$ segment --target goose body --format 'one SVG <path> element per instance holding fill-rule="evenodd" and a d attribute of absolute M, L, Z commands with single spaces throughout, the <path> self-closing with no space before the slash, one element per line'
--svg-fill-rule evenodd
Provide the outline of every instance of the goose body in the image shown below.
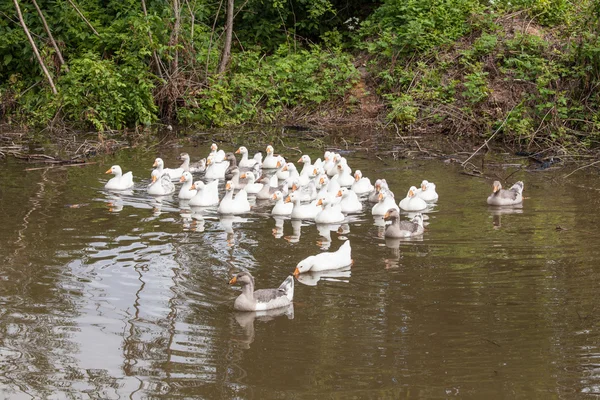
<path fill-rule="evenodd" d="M 315 222 L 319 224 L 331 224 L 343 222 L 345 218 L 344 214 L 343 214 L 339 203 L 337 203 L 326 198 L 322 198 L 317 201 L 317 206 L 321 205 L 323 206 L 322 210 L 317 213 L 315 217 Z"/>
<path fill-rule="evenodd" d="M 321 207 L 316 206 L 316 204 L 301 204 L 299 196 L 295 193 L 290 193 L 286 199 L 286 203 L 293 203 L 293 209 L 291 215 L 291 219 L 307 219 L 314 220 L 318 212 L 321 211 Z"/>
<path fill-rule="evenodd" d="M 206 164 L 205 178 L 210 180 L 217 179 L 224 179 L 225 175 L 225 172 L 229 166 L 229 162 L 225 161 L 217 163 L 215 162 L 213 157 L 209 156 L 207 159 Z"/>
<path fill-rule="evenodd" d="M 356 170 L 354 176 L 355 180 L 351 187 L 354 192 L 358 195 L 361 195 L 369 193 L 373 191 L 374 187 L 371 183 L 369 177 L 363 177 L 361 170 Z"/>
<path fill-rule="evenodd" d="M 276 202 L 271 212 L 272 215 L 277 215 L 281 216 L 283 215 L 287 216 L 291 215 L 293 210 L 294 204 L 290 202 L 285 203 L 283 193 L 280 191 L 276 191 L 272 197 Z"/>
<path fill-rule="evenodd" d="M 178 168 L 173 169 L 164 167 L 164 161 L 160 158 L 156 158 L 153 166 L 158 170 L 159 176 L 163 176 L 164 173 L 168 174 L 169 178 L 172 180 L 179 180 L 184 172 L 184 168 L 186 164 L 185 162 Z M 189 169 L 189 164 L 188 167 Z"/>
<path fill-rule="evenodd" d="M 399 205 L 402 210 L 409 211 L 421 211 L 427 209 L 427 203 L 422 199 L 416 196 L 416 187 L 412 186 L 409 190 L 406 197 L 400 201 Z"/>
<path fill-rule="evenodd" d="M 500 181 L 495 181 L 493 185 L 493 193 L 487 198 L 487 202 L 489 205 L 502 206 L 516 205 L 522 203 L 523 199 L 522 194 L 524 187 L 523 181 L 516 182 L 511 188 L 507 190 L 502 188 Z"/>
<path fill-rule="evenodd" d="M 336 252 L 327 252 L 312 256 L 310 256 L 299 262 L 293 274 L 297 276 L 300 274 L 305 273 L 310 271 L 314 272 L 344 268 L 352 265 L 353 261 L 351 257 L 351 248 L 350 241 L 345 241 Z"/>
<path fill-rule="evenodd" d="M 416 196 L 422 199 L 428 203 L 437 201 L 439 197 L 436 191 L 436 185 L 432 182 L 428 182 L 427 180 L 423 180 L 420 188 L 416 192 Z"/>
<path fill-rule="evenodd" d="M 421 235 L 424 231 L 423 221 L 423 217 L 421 213 L 416 214 L 411 221 L 401 221 L 399 212 L 394 209 L 390 209 L 384 216 L 384 221 L 391 221 L 391 224 L 387 226 L 385 231 L 384 236 L 390 238 L 402 238 Z"/>
<path fill-rule="evenodd" d="M 248 151 L 246 147 L 244 146 L 240 146 L 236 152 L 236 154 L 241 154 L 242 156 L 241 160 L 239 161 L 238 166 L 242 168 L 253 168 L 258 161 L 255 159 L 249 159 L 248 156 Z"/>
<path fill-rule="evenodd" d="M 115 176 L 108 181 L 105 185 L 105 189 L 110 190 L 124 190 L 129 189 L 134 186 L 132 172 L 130 171 L 124 174 L 122 172 L 122 168 L 118 165 L 114 165 L 104 173 L 109 174 L 114 174 Z"/>
<path fill-rule="evenodd" d="M 340 206 L 342 212 L 347 213 L 357 213 L 362 211 L 362 204 L 358 198 L 357 194 L 353 191 L 345 187 L 339 190 L 337 194 L 338 197 L 341 197 Z"/>
<path fill-rule="evenodd" d="M 242 179 L 247 179 L 247 183 L 244 187 L 247 194 L 255 195 L 262 190 L 264 184 L 255 182 L 255 177 L 254 173 L 250 172 L 246 172 L 239 177 Z"/>
<path fill-rule="evenodd" d="M 277 184 L 277 178 L 275 174 L 270 178 L 261 178 L 259 182 L 263 184 L 262 188 L 256 195 L 257 200 L 267 200 L 271 199 L 274 193 L 279 190 L 278 185 L 272 186 L 273 183 Z M 285 189 L 287 194 L 287 186 Z"/>
<path fill-rule="evenodd" d="M 278 158 L 274 155 L 274 148 L 270 145 L 268 145 L 266 149 L 267 154 L 262 163 L 262 167 L 265 169 L 276 169 L 277 167 Z"/>
<path fill-rule="evenodd" d="M 399 211 L 398 205 L 396 205 L 395 200 L 391 191 L 387 190 L 381 190 L 378 197 L 379 199 L 378 203 L 373 206 L 372 211 L 372 215 L 377 216 L 382 216 L 386 214 L 390 209 L 394 209 Z"/>
<path fill-rule="evenodd" d="M 193 178 L 190 172 L 185 171 L 180 179 L 183 184 L 179 192 L 179 199 L 185 200 L 189 200 L 196 196 L 197 192 L 193 187 Z"/>
<path fill-rule="evenodd" d="M 294 281 L 292 276 L 288 276 L 284 282 L 276 289 L 268 289 L 254 290 L 254 278 L 247 272 L 240 272 L 229 281 L 229 285 L 238 284 L 242 285 L 242 293 L 238 296 L 234 302 L 234 309 L 240 311 L 261 311 L 279 308 L 288 306 L 292 303 L 294 294 Z"/>
<path fill-rule="evenodd" d="M 355 178 L 351 174 L 351 170 L 344 158 L 338 163 L 337 168 L 338 172 L 337 176 L 337 180 L 341 187 L 350 187 L 355 183 Z"/>
<path fill-rule="evenodd" d="M 175 192 L 175 187 L 167 173 L 163 173 L 160 177 L 153 173 L 152 177 L 152 181 L 147 189 L 147 193 L 154 196 L 159 196 L 168 195 Z"/>
<path fill-rule="evenodd" d="M 219 150 L 217 144 L 213 143 L 212 143 L 211 147 L 211 151 L 209 155 L 210 156 L 212 156 L 215 163 L 219 163 L 225 161 L 225 153 L 223 150 Z"/>
<path fill-rule="evenodd" d="M 377 179 L 374 186 L 374 190 L 371 191 L 368 198 L 369 202 L 376 203 L 379 201 L 379 193 L 383 190 L 388 190 L 392 197 L 394 197 L 393 193 L 390 191 L 386 180 L 384 179 Z"/>
<path fill-rule="evenodd" d="M 214 206 L 219 204 L 218 187 L 219 180 L 214 180 L 209 183 L 205 184 L 201 181 L 194 182 L 191 189 L 195 189 L 197 192 L 195 196 L 191 199 L 190 199 L 188 204 L 191 206 L 205 207 Z"/>
<path fill-rule="evenodd" d="M 233 194 L 234 189 L 231 181 L 228 181 L 225 187 L 226 191 L 225 195 L 219 204 L 217 210 L 219 214 L 242 214 L 250 211 L 250 205 L 247 199 L 247 194 L 243 188 L 234 197 Z"/>

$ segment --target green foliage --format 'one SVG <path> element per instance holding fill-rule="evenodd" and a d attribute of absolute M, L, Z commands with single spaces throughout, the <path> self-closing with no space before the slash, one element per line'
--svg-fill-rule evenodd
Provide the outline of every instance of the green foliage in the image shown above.
<path fill-rule="evenodd" d="M 412 124 L 416 121 L 418 112 L 419 111 L 417 102 L 408 94 L 403 94 L 399 96 L 389 94 L 384 96 L 385 99 L 389 101 L 390 112 L 387 115 L 388 120 L 398 123 L 403 128 L 405 128 Z"/>
<path fill-rule="evenodd" d="M 486 99 L 489 95 L 490 91 L 487 80 L 488 73 L 483 71 L 481 62 L 472 66 L 472 71 L 464 76 L 464 85 L 465 89 L 462 94 L 471 104 L 479 103 Z"/>
<path fill-rule="evenodd" d="M 154 86 L 150 76 L 146 71 L 143 65 L 130 58 L 128 63 L 118 65 L 110 60 L 100 60 L 95 54 L 89 54 L 86 58 L 72 60 L 70 71 L 60 80 L 62 107 L 63 111 L 68 118 L 75 121 L 85 121 L 91 124 L 97 130 L 112 128 L 120 129 L 127 125 L 148 124 L 155 120 L 156 108 L 153 102 L 152 91 Z"/>
<path fill-rule="evenodd" d="M 539 23 L 546 26 L 553 26 L 561 23 L 566 24 L 570 23 L 573 17 L 573 2 L 570 0 L 501 0 L 493 2 L 494 7 L 499 10 L 504 10 L 508 12 L 520 10 L 526 10 L 530 18 L 534 18 Z"/>
<path fill-rule="evenodd" d="M 186 119 L 213 125 L 223 125 L 254 120 L 272 122 L 283 110 L 295 107 L 316 104 L 343 96 L 351 86 L 357 74 L 349 56 L 343 53 L 326 51 L 317 46 L 313 46 L 308 50 L 303 50 L 293 53 L 285 46 L 281 46 L 275 54 L 269 57 L 262 57 L 258 52 L 247 52 L 236 56 L 230 76 L 226 78 L 215 77 L 197 99 L 192 100 L 198 104 L 197 109 L 182 116 Z"/>
<path fill-rule="evenodd" d="M 478 0 L 386 0 L 362 25 L 360 33 L 360 39 L 368 39 L 360 47 L 364 48 L 371 53 L 383 54 L 390 56 L 398 53 L 403 54 L 409 54 L 415 52 L 422 52 L 443 44 L 447 44 L 471 31 L 470 18 L 474 13 L 478 13 L 482 9 Z"/>

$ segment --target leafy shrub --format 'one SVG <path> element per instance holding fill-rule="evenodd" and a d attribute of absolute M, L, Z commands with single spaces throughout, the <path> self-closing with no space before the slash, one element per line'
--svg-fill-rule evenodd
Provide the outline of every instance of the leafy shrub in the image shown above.
<path fill-rule="evenodd" d="M 71 62 L 70 71 L 60 80 L 62 105 L 64 114 L 72 121 L 85 121 L 91 124 L 96 130 L 102 130 L 107 128 L 120 129 L 126 125 L 147 124 L 153 122 L 157 110 L 153 101 L 152 90 L 154 85 L 145 67 L 134 59 L 130 59 L 126 63 L 118 65 L 112 60 L 100 60 L 97 55 L 90 53 L 85 57 L 76 59 Z"/>

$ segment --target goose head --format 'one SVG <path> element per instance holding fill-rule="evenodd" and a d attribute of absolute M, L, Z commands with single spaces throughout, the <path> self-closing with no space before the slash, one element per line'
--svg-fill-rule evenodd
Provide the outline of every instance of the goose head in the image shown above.
<path fill-rule="evenodd" d="M 407 194 L 407 198 L 413 198 L 416 194 L 417 188 L 415 186 L 411 186 Z"/>
<path fill-rule="evenodd" d="M 225 190 L 228 191 L 232 191 L 234 189 L 233 184 L 233 182 L 232 181 L 228 181 L 225 186 Z"/>
<path fill-rule="evenodd" d="M 186 171 L 186 172 L 183 173 L 180 179 L 180 182 L 184 182 L 191 181 L 193 178 L 191 174 L 191 173 Z"/>
<path fill-rule="evenodd" d="M 337 197 L 341 197 L 343 198 L 348 196 L 349 192 L 347 188 L 341 188 L 338 192 L 336 196 Z"/>
<path fill-rule="evenodd" d="M 122 170 L 120 166 L 116 165 L 113 166 L 104 173 L 107 174 L 115 174 L 113 175 L 118 176 L 122 175 Z"/>
<path fill-rule="evenodd" d="M 293 274 L 294 274 L 297 278 L 299 274 L 304 273 L 305 273 L 311 270 L 314 265 L 314 262 L 315 256 L 310 256 L 298 263 Z"/>
<path fill-rule="evenodd" d="M 248 179 L 249 183 L 254 183 L 256 178 L 253 172 L 249 171 L 244 173 L 239 177 L 242 179 Z"/>
<path fill-rule="evenodd" d="M 267 155 L 270 155 L 274 153 L 274 148 L 270 145 L 269 144 L 266 148 L 266 151 Z"/>
<path fill-rule="evenodd" d="M 248 151 L 246 147 L 244 146 L 240 146 L 236 152 L 234 153 L 239 154 L 248 154 Z"/>
<path fill-rule="evenodd" d="M 211 145 L 211 152 L 217 152 L 218 148 L 217 144 L 213 143 Z"/>
<path fill-rule="evenodd" d="M 283 197 L 283 195 L 281 191 L 277 191 L 273 194 L 272 199 L 277 201 L 282 199 Z"/>
<path fill-rule="evenodd" d="M 311 161 L 310 156 L 306 155 L 303 155 L 298 161 L 298 163 L 301 163 L 310 165 L 311 163 Z"/>
<path fill-rule="evenodd" d="M 153 167 L 155 167 L 162 168 L 164 165 L 164 163 L 162 159 L 160 158 L 156 158 L 154 162 Z"/>
<path fill-rule="evenodd" d="M 185 162 L 185 161 L 189 162 L 190 161 L 190 157 L 189 154 L 184 152 L 185 153 L 181 153 L 179 158 L 180 160 Z"/>
<path fill-rule="evenodd" d="M 204 182 L 202 181 L 197 181 L 193 183 L 190 189 L 193 190 L 203 190 L 205 186 Z"/>
<path fill-rule="evenodd" d="M 392 208 L 388 210 L 384 216 L 384 220 L 387 221 L 391 221 L 399 219 L 400 216 L 398 210 Z"/>
<path fill-rule="evenodd" d="M 356 183 L 357 182 L 362 178 L 362 172 L 360 170 L 356 170 L 354 175 Z"/>
<path fill-rule="evenodd" d="M 427 180 L 423 180 L 421 183 L 421 190 L 423 191 L 427 190 L 428 186 L 429 186 L 429 182 Z"/>
<path fill-rule="evenodd" d="M 501 190 L 502 188 L 502 186 L 500 182 L 498 181 L 494 181 L 493 186 L 493 193 L 495 193 Z"/>
<path fill-rule="evenodd" d="M 243 271 L 235 275 L 229 282 L 230 285 L 238 284 L 242 286 L 246 286 L 246 285 L 250 284 L 254 285 L 254 279 L 250 273 Z"/>

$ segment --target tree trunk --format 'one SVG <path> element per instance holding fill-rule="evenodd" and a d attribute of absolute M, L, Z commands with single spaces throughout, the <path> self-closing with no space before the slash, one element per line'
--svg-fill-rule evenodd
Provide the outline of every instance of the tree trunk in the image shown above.
<path fill-rule="evenodd" d="M 173 60 L 171 64 L 171 76 L 175 75 L 178 69 L 178 41 L 180 26 L 180 21 L 181 17 L 179 0 L 173 0 L 173 9 L 175 20 L 174 26 L 171 38 L 171 46 L 174 46 L 175 52 Z"/>
<path fill-rule="evenodd" d="M 41 10 L 36 1 L 37 0 L 32 0 L 33 3 L 43 23 L 44 27 L 53 47 L 54 48 L 59 59 L 61 66 L 66 64 L 65 63 L 65 62 L 61 52 L 50 30 L 46 20 Z M 66 71 L 68 72 L 68 68 L 69 67 L 65 66 Z"/>
<path fill-rule="evenodd" d="M 163 78 L 161 63 L 153 44 L 153 39 L 151 30 L 148 30 L 148 34 L 150 42 L 151 47 L 152 45 L 153 51 L 153 57 L 157 65 L 156 67 L 158 71 L 159 77 Z M 146 21 L 147 23 L 148 21 L 148 15 L 145 0 L 141 0 L 143 10 Z"/>
<path fill-rule="evenodd" d="M 57 94 L 57 90 L 54 84 L 53 80 L 46 67 L 42 59 L 35 43 L 32 38 L 23 18 L 20 7 L 17 0 L 13 0 L 17 11 L 20 22 L 30 43 L 38 61 L 43 71 L 46 76 L 54 94 Z"/>
<path fill-rule="evenodd" d="M 228 0 L 227 6 L 226 27 L 226 33 L 224 45 L 220 65 L 219 63 L 218 73 L 221 74 L 225 72 L 229 63 L 231 54 L 231 50 L 233 31 L 234 4 L 234 0 Z"/>

